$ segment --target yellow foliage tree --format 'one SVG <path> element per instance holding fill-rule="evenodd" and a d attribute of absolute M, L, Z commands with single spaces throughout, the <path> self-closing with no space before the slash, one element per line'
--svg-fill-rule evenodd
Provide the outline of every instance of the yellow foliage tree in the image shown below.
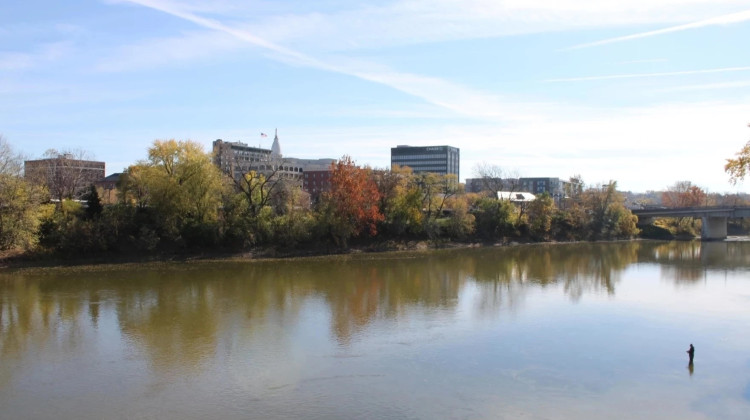
<path fill-rule="evenodd" d="M 148 150 L 148 159 L 130 167 L 127 189 L 138 202 L 153 207 L 162 219 L 163 227 L 168 230 L 180 229 L 186 223 L 206 224 L 217 220 L 223 187 L 221 174 L 218 168 L 214 165 L 210 154 L 205 152 L 199 143 L 192 141 L 180 141 L 172 140 L 156 140 Z"/>

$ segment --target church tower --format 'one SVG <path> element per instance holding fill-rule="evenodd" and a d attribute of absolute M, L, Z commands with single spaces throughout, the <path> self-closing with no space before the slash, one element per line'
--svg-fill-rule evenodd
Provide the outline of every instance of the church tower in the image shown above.
<path fill-rule="evenodd" d="M 274 158 L 281 158 L 282 156 L 279 140 L 278 135 L 278 131 L 279 130 L 275 129 L 275 135 L 273 143 L 271 149 L 271 157 Z"/>

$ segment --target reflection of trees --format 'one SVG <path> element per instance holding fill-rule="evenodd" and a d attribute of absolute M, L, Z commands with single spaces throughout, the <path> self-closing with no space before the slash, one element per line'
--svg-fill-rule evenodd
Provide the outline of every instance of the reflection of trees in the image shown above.
<path fill-rule="evenodd" d="M 114 318 L 124 341 L 141 351 L 155 370 L 199 371 L 207 360 L 212 360 L 221 344 L 261 344 L 261 348 L 284 349 L 297 327 L 309 320 L 299 319 L 313 307 L 330 313 L 328 330 L 344 345 L 375 321 L 404 319 L 416 311 L 435 309 L 448 312 L 456 309 L 463 290 L 471 290 L 473 310 L 481 314 L 497 314 L 499 310 L 519 309 L 529 290 L 558 286 L 574 301 L 589 292 L 613 294 L 621 272 L 635 262 L 652 262 L 690 272 L 707 267 L 748 267 L 748 243 L 627 242 L 602 244 L 537 245 L 428 252 L 253 262 L 230 261 L 182 264 L 166 264 L 51 270 L 0 275 L 0 385 L 11 376 L 14 363 L 6 363 L 37 349 L 49 347 L 58 352 L 79 347 L 88 322 L 99 329 L 112 326 L 101 320 Z M 671 273 L 682 281 L 690 275 Z"/>
<path fill-rule="evenodd" d="M 618 274 L 629 265 L 637 261 L 639 242 L 624 242 L 609 244 L 595 244 L 537 245 L 525 247 L 511 247 L 500 250 L 490 250 L 477 253 L 476 278 L 478 282 L 526 283 L 537 284 L 543 287 L 552 284 L 563 283 L 565 292 L 572 298 L 577 300 L 587 291 L 597 292 L 603 290 L 610 294 L 614 294 L 614 285 L 618 279 Z"/>
<path fill-rule="evenodd" d="M 657 263 L 661 267 L 662 277 L 678 282 L 684 282 L 691 283 L 705 278 L 706 271 L 719 271 L 746 270 L 750 265 L 750 242 L 745 241 L 731 242 L 720 241 L 714 242 L 688 241 L 676 241 L 674 242 L 644 242 L 639 255 L 639 261 Z"/>
<path fill-rule="evenodd" d="M 82 295 L 50 295 L 42 282 L 36 281 L 30 276 L 0 276 L 0 387 L 9 382 L 17 371 L 23 368 L 20 361 L 30 353 L 36 353 L 52 347 L 73 353 L 80 344 L 82 326 L 80 315 L 88 300 Z"/>
<path fill-rule="evenodd" d="M 318 290 L 324 294 L 331 308 L 334 334 L 342 342 L 347 342 L 352 335 L 377 318 L 397 318 L 403 315 L 405 311 L 416 306 L 431 307 L 452 307 L 456 304 L 460 287 L 466 276 L 461 276 L 461 266 L 438 256 L 426 254 L 417 258 L 376 259 L 362 262 L 344 262 L 336 264 L 329 272 L 330 279 L 315 286 L 324 286 Z"/>
<path fill-rule="evenodd" d="M 183 369 L 199 368 L 201 359 L 214 353 L 216 345 L 216 326 L 215 313 L 217 309 L 216 299 L 209 282 L 197 282 L 189 276 L 181 276 L 170 273 L 145 273 L 144 280 L 152 284 L 147 288 L 128 289 L 119 299 L 117 309 L 120 327 L 123 334 L 148 352 L 153 367 L 162 370 L 178 363 Z"/>

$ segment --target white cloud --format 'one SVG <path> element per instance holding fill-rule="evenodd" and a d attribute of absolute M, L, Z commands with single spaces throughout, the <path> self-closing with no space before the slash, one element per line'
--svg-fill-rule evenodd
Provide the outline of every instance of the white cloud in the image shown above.
<path fill-rule="evenodd" d="M 143 0 L 134 2 L 196 24 L 201 30 L 161 40 L 152 47 L 147 42 L 119 50 L 108 64 L 110 70 L 127 69 L 129 60 L 135 67 L 158 63 L 207 57 L 213 51 L 234 51 L 241 48 L 258 48 L 277 61 L 346 75 L 388 86 L 438 106 L 454 119 L 407 127 L 382 124 L 352 127 L 297 127 L 283 131 L 282 147 L 302 157 L 336 157 L 350 152 L 358 163 L 387 166 L 389 148 L 399 144 L 451 144 L 462 148 L 462 178 L 468 177 L 475 162 L 492 161 L 509 168 L 518 168 L 523 176 L 567 176 L 578 173 L 591 183 L 616 179 L 623 188 L 637 190 L 656 189 L 679 179 L 695 180 L 715 191 L 730 190 L 723 169 L 724 159 L 733 155 L 747 138 L 748 101 L 728 103 L 674 104 L 625 109 L 604 109 L 557 104 L 521 104 L 440 78 L 398 71 L 380 64 L 330 53 L 338 49 L 487 36 L 630 23 L 675 23 L 699 20 L 712 6 L 722 13 L 739 2 L 677 1 L 655 2 L 641 0 L 608 2 L 540 1 L 399 1 L 377 6 L 353 6 L 347 11 L 332 13 L 278 14 L 253 17 L 251 7 L 234 14 L 225 10 L 241 7 L 241 3 L 225 2 L 220 9 L 213 9 L 210 3 Z M 610 75 L 553 80 L 559 82 L 746 71 L 748 66 L 678 72 Z M 208 143 L 217 137 L 225 137 L 221 127 L 213 127 L 201 133 L 182 133 Z M 180 138 L 174 128 L 160 128 Z M 430 113 L 425 103 L 417 111 Z M 150 133 L 142 135 L 149 140 L 158 137 Z"/>
<path fill-rule="evenodd" d="M 236 51 L 248 45 L 225 33 L 213 31 L 194 31 L 179 36 L 146 41 L 142 43 L 125 46 L 114 50 L 98 63 L 95 68 L 99 71 L 110 72 L 141 70 L 148 70 L 158 67 L 181 66 L 186 61 L 209 59 L 218 55 Z"/>
<path fill-rule="evenodd" d="M 26 69 L 32 67 L 36 60 L 35 56 L 31 54 L 12 52 L 0 52 L 0 71 L 19 70 Z"/>
<path fill-rule="evenodd" d="M 503 103 L 500 99 L 438 78 L 394 71 L 376 63 L 352 60 L 329 56 L 324 60 L 279 45 L 244 30 L 235 28 L 218 21 L 201 17 L 180 9 L 175 9 L 171 3 L 155 0 L 130 0 L 133 2 L 192 22 L 202 27 L 214 30 L 235 38 L 246 43 L 269 51 L 275 59 L 294 65 L 309 67 L 348 75 L 372 82 L 382 84 L 466 116 L 484 118 L 526 118 L 517 111 L 517 105 Z"/>
<path fill-rule="evenodd" d="M 707 0 L 685 1 L 608 1 L 584 2 L 573 0 L 554 1 L 540 0 L 514 0 L 501 2 L 494 0 L 406 0 L 390 2 L 384 5 L 351 8 L 329 13 L 287 13 L 269 17 L 252 23 L 247 29 L 275 42 L 309 50 L 330 51 L 424 43 L 462 39 L 470 39 L 580 29 L 640 24 L 672 24 L 704 19 L 707 14 L 729 13 L 740 4 L 748 5 L 748 1 L 711 1 Z"/>
<path fill-rule="evenodd" d="M 14 71 L 30 69 L 38 65 L 45 64 L 56 61 L 67 56 L 72 50 L 72 45 L 68 42 L 56 42 L 41 45 L 36 51 L 27 53 L 15 52 L 0 52 L 0 71 Z"/>
<path fill-rule="evenodd" d="M 125 0 L 133 3 L 172 13 L 205 26 L 209 19 L 200 16 L 210 16 L 217 21 L 232 22 L 232 27 L 241 29 L 246 33 L 261 34 L 266 42 L 283 45 L 310 52 L 327 52 L 454 40 L 483 38 L 578 29 L 609 27 L 620 25 L 673 24 L 703 20 L 706 16 L 734 12 L 738 7 L 750 5 L 746 0 L 602 0 L 595 2 L 584 2 L 577 0 L 404 0 L 359 3 L 355 2 L 289 3 L 228 1 L 214 2 L 166 0 Z"/>
<path fill-rule="evenodd" d="M 357 163 L 380 167 L 389 166 L 389 149 L 399 144 L 420 145 L 451 145 L 461 148 L 461 180 L 471 176 L 474 166 L 480 162 L 489 162 L 511 170 L 517 170 L 521 176 L 545 176 L 565 178 L 580 173 L 586 182 L 592 184 L 616 180 L 623 189 L 637 191 L 661 189 L 678 180 L 689 180 L 714 192 L 739 190 L 729 184 L 723 169 L 725 159 L 732 157 L 747 140 L 749 134 L 747 125 L 750 108 L 746 97 L 734 102 L 675 103 L 636 108 L 609 108 L 573 107 L 567 104 L 549 104 L 533 119 L 500 124 L 486 121 L 429 123 L 425 125 L 359 125 L 355 127 L 319 126 L 300 126 L 284 129 L 280 134 L 283 149 L 298 157 L 338 157 L 347 152 Z"/>

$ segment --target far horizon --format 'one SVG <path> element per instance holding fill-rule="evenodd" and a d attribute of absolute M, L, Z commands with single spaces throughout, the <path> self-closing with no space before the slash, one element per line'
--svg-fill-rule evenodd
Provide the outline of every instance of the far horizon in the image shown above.
<path fill-rule="evenodd" d="M 390 148 L 406 144 L 414 146 L 448 145 L 461 149 L 460 180 L 476 177 L 474 170 L 479 163 L 495 164 L 522 177 L 580 177 L 590 185 L 616 180 L 621 191 L 642 192 L 663 190 L 679 181 L 689 181 L 710 193 L 741 193 L 749 190 L 746 184 L 731 185 L 723 166 L 750 138 L 750 55 L 742 40 L 750 38 L 750 2 L 730 0 L 684 2 L 613 0 L 595 3 L 531 1 L 500 3 L 483 0 L 424 2 L 417 0 L 373 0 L 366 2 L 249 2 L 233 0 L 207 3 L 184 0 L 89 0 L 72 5 L 44 0 L 4 4 L 0 18 L 0 135 L 29 159 L 40 158 L 47 149 L 82 149 L 107 165 L 107 176 L 145 158 L 149 145 L 157 139 L 195 140 L 210 152 L 213 140 L 239 141 L 269 149 L 277 128 L 284 155 L 306 159 L 352 157 L 357 164 L 387 169 L 390 165 Z"/>

